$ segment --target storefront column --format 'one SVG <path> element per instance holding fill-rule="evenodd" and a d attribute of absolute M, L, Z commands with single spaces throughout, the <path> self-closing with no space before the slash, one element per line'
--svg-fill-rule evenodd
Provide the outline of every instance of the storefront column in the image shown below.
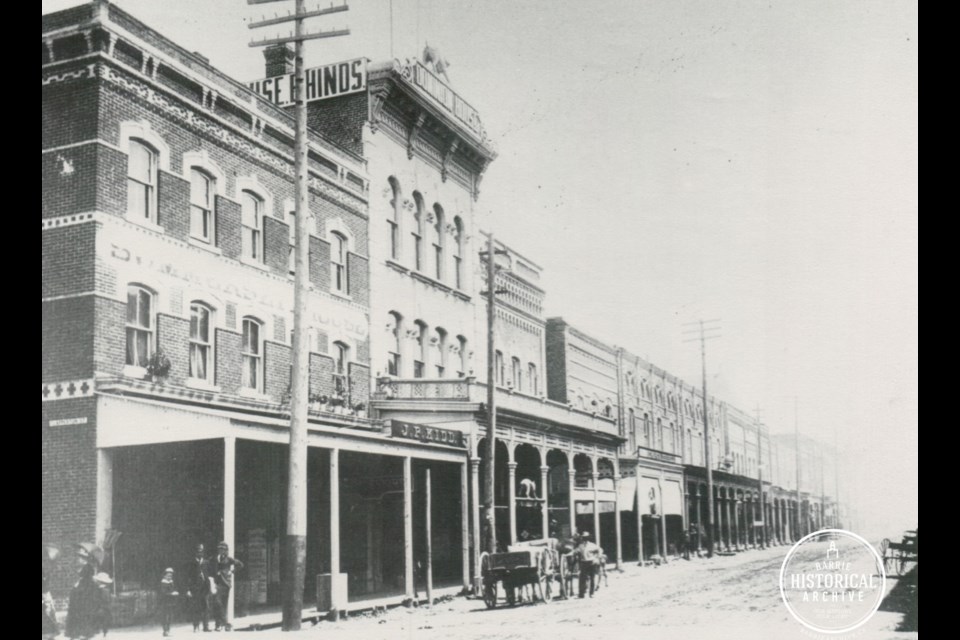
<path fill-rule="evenodd" d="M 223 518 L 223 541 L 227 543 L 231 551 L 235 551 L 235 497 L 236 475 L 236 437 L 224 437 Z M 234 611 L 235 595 L 236 589 L 230 589 L 225 617 L 228 628 L 232 626 Z"/>
<path fill-rule="evenodd" d="M 568 491 L 569 515 L 570 535 L 572 536 L 576 531 L 576 522 L 575 499 L 574 493 L 575 487 L 575 481 L 576 471 L 572 468 L 573 462 L 573 458 L 571 454 L 570 459 L 571 468 L 568 471 Z"/>
<path fill-rule="evenodd" d="M 594 542 L 599 545 L 601 540 L 600 529 L 599 502 L 598 482 L 599 476 L 598 472 L 595 469 L 592 473 L 593 493 L 593 500 Z"/>
<path fill-rule="evenodd" d="M 473 587 L 475 596 L 481 594 L 481 581 L 479 561 L 482 543 L 481 537 L 480 514 L 479 471 L 480 461 L 480 457 L 470 458 L 471 489 L 472 495 L 472 528 L 473 534 L 472 539 L 473 571 Z"/>
<path fill-rule="evenodd" d="M 616 553 L 615 559 L 617 570 L 622 570 L 622 527 L 620 519 L 620 506 L 619 495 L 621 479 L 620 474 L 614 476 L 614 500 L 615 506 L 614 510 L 615 516 Z"/>
<path fill-rule="evenodd" d="M 663 473 L 661 470 L 660 475 L 660 479 L 658 479 L 658 485 L 660 521 L 660 526 L 662 538 L 662 554 L 665 564 L 668 560 L 669 552 L 668 539 L 667 537 L 666 514 L 664 510 L 663 487 Z"/>
<path fill-rule="evenodd" d="M 638 565 L 642 566 L 644 561 L 643 546 L 643 533 L 641 508 L 640 481 L 639 468 L 635 475 L 637 486 L 635 493 L 635 500 L 637 524 L 638 558 Z"/>
<path fill-rule="evenodd" d="M 464 594 L 470 590 L 470 556 L 469 533 L 469 494 L 468 490 L 469 484 L 467 465 L 467 461 L 460 464 L 461 504 L 461 548 L 462 570 L 462 581 Z"/>
<path fill-rule="evenodd" d="M 511 545 L 515 545 L 517 540 L 516 525 L 517 518 L 516 513 L 516 473 L 517 463 L 513 461 L 508 463 L 508 490 L 509 520 L 510 524 L 509 531 Z"/>
<path fill-rule="evenodd" d="M 699 485 L 698 483 L 695 498 L 696 531 L 697 549 L 698 557 L 702 550 L 703 540 L 702 515 L 701 513 L 702 503 L 702 498 Z"/>
<path fill-rule="evenodd" d="M 113 495 L 113 451 L 109 449 L 97 449 L 97 478 L 95 544 L 102 545 L 107 533 L 112 527 Z M 116 572 L 116 568 L 112 567 L 112 571 Z"/>
<path fill-rule="evenodd" d="M 334 448 L 329 451 L 330 517 L 330 562 L 331 584 L 331 607 L 334 612 L 341 611 L 346 603 L 346 594 L 339 593 L 340 579 L 340 532 L 339 449 Z M 337 612 L 333 616 L 339 616 Z"/>
<path fill-rule="evenodd" d="M 412 489 L 411 458 L 407 455 L 403 460 L 404 519 L 404 551 L 405 573 L 405 599 L 408 604 L 413 602 L 415 592 L 414 579 L 412 517 Z"/>
<path fill-rule="evenodd" d="M 736 497 L 730 501 L 730 508 L 732 512 L 733 534 L 734 546 L 737 551 L 741 551 L 741 521 L 742 503 L 740 499 Z"/>
<path fill-rule="evenodd" d="M 549 466 L 543 464 L 540 468 L 541 474 L 541 493 L 540 497 L 542 501 L 542 538 L 550 538 L 549 523 L 549 502 L 548 479 Z M 546 454 L 544 451 L 542 454 L 543 459 L 546 460 Z"/>

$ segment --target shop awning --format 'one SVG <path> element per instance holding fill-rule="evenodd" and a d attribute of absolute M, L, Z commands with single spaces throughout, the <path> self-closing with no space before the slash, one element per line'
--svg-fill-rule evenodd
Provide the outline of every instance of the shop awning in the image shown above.
<path fill-rule="evenodd" d="M 636 477 L 622 478 L 619 485 L 618 494 L 619 506 L 622 511 L 627 511 L 634 510 L 636 497 Z"/>
<path fill-rule="evenodd" d="M 663 513 L 667 515 L 683 515 L 683 503 L 680 482 L 675 480 L 665 480 L 663 487 Z"/>

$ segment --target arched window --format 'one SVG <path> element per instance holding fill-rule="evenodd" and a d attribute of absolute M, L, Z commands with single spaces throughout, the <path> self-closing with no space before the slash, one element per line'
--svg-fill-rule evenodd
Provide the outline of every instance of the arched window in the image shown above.
<path fill-rule="evenodd" d="M 243 190 L 241 194 L 241 238 L 242 258 L 262 263 L 264 259 L 263 252 L 263 227 L 264 203 L 263 199 L 251 191 Z"/>
<path fill-rule="evenodd" d="M 643 436 L 644 446 L 649 448 L 653 448 L 652 436 L 651 429 L 651 424 L 649 414 L 645 413 L 643 417 Z"/>
<path fill-rule="evenodd" d="M 635 412 L 632 408 L 628 410 L 628 423 L 627 427 L 628 447 L 628 453 L 635 453 L 637 445 L 637 436 L 636 429 L 637 429 Z"/>
<path fill-rule="evenodd" d="M 254 318 L 250 317 L 244 317 L 242 323 L 242 386 L 247 389 L 261 392 L 263 388 L 263 364 L 262 323 Z"/>
<path fill-rule="evenodd" d="M 447 333 L 445 329 L 438 327 L 435 330 L 435 338 L 436 354 L 433 360 L 435 367 L 436 378 L 445 378 L 447 370 L 447 362 L 448 358 L 447 353 Z"/>
<path fill-rule="evenodd" d="M 136 221 L 157 223 L 157 199 L 156 195 L 158 156 L 158 152 L 154 147 L 139 139 L 129 139 L 129 147 L 127 181 L 127 214 Z"/>
<path fill-rule="evenodd" d="M 347 248 L 347 239 L 340 232 L 331 232 L 331 245 L 330 249 L 331 263 L 331 284 L 334 291 L 339 293 L 348 294 L 349 291 L 346 264 Z"/>
<path fill-rule="evenodd" d="M 464 253 L 464 233 L 462 220 L 459 216 L 455 216 L 453 221 L 455 232 L 453 252 L 454 250 L 454 286 L 459 289 L 462 288 L 462 272 L 463 268 L 462 261 Z"/>
<path fill-rule="evenodd" d="M 138 367 L 146 367 L 153 352 L 155 336 L 154 301 L 154 293 L 140 285 L 128 285 L 127 290 L 126 351 L 126 364 Z"/>
<path fill-rule="evenodd" d="M 388 353 L 387 370 L 387 374 L 391 376 L 399 376 L 401 372 L 401 341 L 402 317 L 398 312 L 390 311 L 389 316 L 388 330 L 390 333 L 390 350 Z"/>
<path fill-rule="evenodd" d="M 415 378 L 423 378 L 425 375 L 427 356 L 427 326 L 423 321 L 415 320 L 416 329 L 415 336 L 417 347 L 413 373 Z"/>
<path fill-rule="evenodd" d="M 190 306 L 189 364 L 189 377 L 213 384 L 214 375 L 213 336 L 213 312 L 209 306 L 199 301 L 193 301 Z"/>
<path fill-rule="evenodd" d="M 216 187 L 214 178 L 206 172 L 194 167 L 190 172 L 191 189 L 190 194 L 190 233 L 192 237 L 205 243 L 214 244 L 215 240 L 215 215 L 214 211 Z"/>
<path fill-rule="evenodd" d="M 387 220 L 389 231 L 389 235 L 390 257 L 394 260 L 400 260 L 400 231 L 401 209 L 401 195 L 398 181 L 392 175 L 388 180 L 391 192 L 390 209 Z"/>
<path fill-rule="evenodd" d="M 434 277 L 438 280 L 442 281 L 444 276 L 444 265 L 445 235 L 445 217 L 443 209 L 439 204 L 434 204 L 434 211 L 435 218 L 434 225 L 433 252 L 434 250 Z"/>
<path fill-rule="evenodd" d="M 411 232 L 413 247 L 414 269 L 420 271 L 423 265 L 423 239 L 426 211 L 425 213 L 423 198 L 419 192 L 414 192 L 413 196 L 415 204 L 414 223 Z"/>
<path fill-rule="evenodd" d="M 513 386 L 516 391 L 522 391 L 522 373 L 521 362 L 518 357 L 511 357 L 512 381 Z"/>
<path fill-rule="evenodd" d="M 539 383 L 536 363 L 528 363 L 528 385 L 530 394 L 534 395 L 538 395 L 539 391 Z"/>
<path fill-rule="evenodd" d="M 656 429 L 655 433 L 656 443 L 655 447 L 659 450 L 663 450 L 663 424 L 661 418 L 657 418 L 656 423 Z"/>
<path fill-rule="evenodd" d="M 341 396 L 347 395 L 348 391 L 348 374 L 349 352 L 349 346 L 340 341 L 333 342 L 333 352 L 334 366 L 333 377 L 334 389 L 337 394 Z"/>
<path fill-rule="evenodd" d="M 458 334 L 457 339 L 459 347 L 459 366 L 458 377 L 461 378 L 465 377 L 469 371 L 469 364 L 468 341 L 464 336 Z"/>
<path fill-rule="evenodd" d="M 503 353 L 498 350 L 495 353 L 495 384 L 502 386 L 504 385 L 505 375 L 505 367 Z"/>

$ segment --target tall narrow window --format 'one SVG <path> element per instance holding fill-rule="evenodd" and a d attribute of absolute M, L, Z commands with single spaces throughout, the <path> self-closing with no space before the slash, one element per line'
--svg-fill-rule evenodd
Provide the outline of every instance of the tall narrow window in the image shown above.
<path fill-rule="evenodd" d="M 513 386 L 516 391 L 522 391 L 522 371 L 520 359 L 517 357 L 511 357 L 512 381 Z"/>
<path fill-rule="evenodd" d="M 535 363 L 528 363 L 528 385 L 530 394 L 534 395 L 538 395 L 539 391 L 539 385 L 537 367 Z"/>
<path fill-rule="evenodd" d="M 157 153 L 154 148 L 139 140 L 131 139 L 129 145 L 127 191 L 127 206 L 128 214 L 137 221 L 157 222 L 156 186 L 157 182 Z"/>
<path fill-rule="evenodd" d="M 447 369 L 447 331 L 439 327 L 435 329 L 436 336 L 435 341 L 436 353 L 433 359 L 435 366 L 435 373 L 437 378 L 445 378 Z"/>
<path fill-rule="evenodd" d="M 433 246 L 434 258 L 434 277 L 438 280 L 443 280 L 444 272 L 445 225 L 445 218 L 443 208 L 438 204 L 434 204 L 434 211 L 435 218 L 434 225 L 434 242 Z"/>
<path fill-rule="evenodd" d="M 296 214 L 295 210 L 289 210 L 286 215 L 286 219 L 288 226 L 288 242 L 289 246 L 288 257 L 288 270 L 290 274 L 295 274 L 296 268 Z"/>
<path fill-rule="evenodd" d="M 395 178 L 389 177 L 389 183 L 392 196 L 390 202 L 390 210 L 387 221 L 389 230 L 390 256 L 393 260 L 399 260 L 400 256 L 400 222 L 401 202 L 399 185 Z"/>
<path fill-rule="evenodd" d="M 195 168 L 190 171 L 191 178 L 190 211 L 190 232 L 192 237 L 210 244 L 214 244 L 214 205 L 215 183 L 212 177 L 204 172 Z"/>
<path fill-rule="evenodd" d="M 657 418 L 656 425 L 656 429 L 655 434 L 656 444 L 655 448 L 659 450 L 663 450 L 663 424 L 661 418 Z"/>
<path fill-rule="evenodd" d="M 415 219 L 411 234 L 413 242 L 414 260 L 414 269 L 418 270 L 422 270 L 423 234 L 426 212 L 424 211 L 423 200 L 419 192 L 413 194 L 416 207 L 414 215 Z"/>
<path fill-rule="evenodd" d="M 263 200 L 250 191 L 242 191 L 241 196 L 241 231 L 242 257 L 259 262 L 263 262 L 263 248 L 262 219 L 264 212 Z"/>
<path fill-rule="evenodd" d="M 126 364 L 141 367 L 146 367 L 153 350 L 155 328 L 153 314 L 153 294 L 145 288 L 131 284 L 127 289 L 126 351 Z"/>
<path fill-rule="evenodd" d="M 388 330 L 390 333 L 390 351 L 388 352 L 387 369 L 387 374 L 391 376 L 399 376 L 401 372 L 401 316 L 395 312 L 389 312 L 389 317 Z"/>
<path fill-rule="evenodd" d="M 627 435 L 628 439 L 628 454 L 635 454 L 637 445 L 637 434 L 636 432 L 637 428 L 635 411 L 631 407 L 628 411 Z"/>
<path fill-rule="evenodd" d="M 454 250 L 454 286 L 459 289 L 462 288 L 462 263 L 464 235 L 462 221 L 458 215 L 454 220 L 455 234 L 453 252 Z"/>
<path fill-rule="evenodd" d="M 413 374 L 415 378 L 423 378 L 425 374 L 427 355 L 427 328 L 426 324 L 419 320 L 415 323 L 417 328 L 416 333 L 416 340 L 417 346 L 416 357 L 414 360 L 414 370 Z"/>
<path fill-rule="evenodd" d="M 334 231 L 331 235 L 331 245 L 330 249 L 331 261 L 331 281 L 334 292 L 348 294 L 348 286 L 346 265 L 347 247 L 347 240 L 343 235 Z"/>
<path fill-rule="evenodd" d="M 242 356 L 243 365 L 242 372 L 242 386 L 256 391 L 261 391 L 263 387 L 262 331 L 262 325 L 257 320 L 248 317 L 243 319 Z"/>
<path fill-rule="evenodd" d="M 348 387 L 347 370 L 349 359 L 349 348 L 345 343 L 337 341 L 333 343 L 334 349 L 334 369 L 333 378 L 334 388 L 337 394 L 344 396 L 348 394 Z"/>
<path fill-rule="evenodd" d="M 464 336 L 458 334 L 457 338 L 459 349 L 459 366 L 458 377 L 461 378 L 465 377 L 469 371 L 469 365 L 468 342 Z"/>
<path fill-rule="evenodd" d="M 498 385 L 503 386 L 505 382 L 505 366 L 503 354 L 500 350 L 495 351 L 495 383 Z"/>
<path fill-rule="evenodd" d="M 653 448 L 650 419 L 649 415 L 645 413 L 643 417 L 643 443 L 645 447 L 649 448 Z"/>
<path fill-rule="evenodd" d="M 189 376 L 196 379 L 211 382 L 213 370 L 211 327 L 212 314 L 211 309 L 201 302 L 192 302 L 190 308 L 189 366 Z"/>

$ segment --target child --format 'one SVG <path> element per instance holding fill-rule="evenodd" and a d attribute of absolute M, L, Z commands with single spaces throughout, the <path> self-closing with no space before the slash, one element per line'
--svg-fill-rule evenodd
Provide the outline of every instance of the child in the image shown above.
<path fill-rule="evenodd" d="M 174 582 L 174 572 L 173 568 L 167 568 L 164 572 L 158 591 L 158 608 L 163 631 L 163 636 L 167 637 L 171 636 L 170 628 L 172 619 L 176 609 L 177 599 L 179 595 Z"/>
<path fill-rule="evenodd" d="M 93 619 L 95 631 L 101 632 L 103 637 L 106 637 L 112 624 L 111 599 L 112 601 L 111 586 L 113 581 L 108 574 L 104 572 L 100 572 L 93 577 L 93 581 L 96 585 L 97 589 L 92 619 Z"/>

